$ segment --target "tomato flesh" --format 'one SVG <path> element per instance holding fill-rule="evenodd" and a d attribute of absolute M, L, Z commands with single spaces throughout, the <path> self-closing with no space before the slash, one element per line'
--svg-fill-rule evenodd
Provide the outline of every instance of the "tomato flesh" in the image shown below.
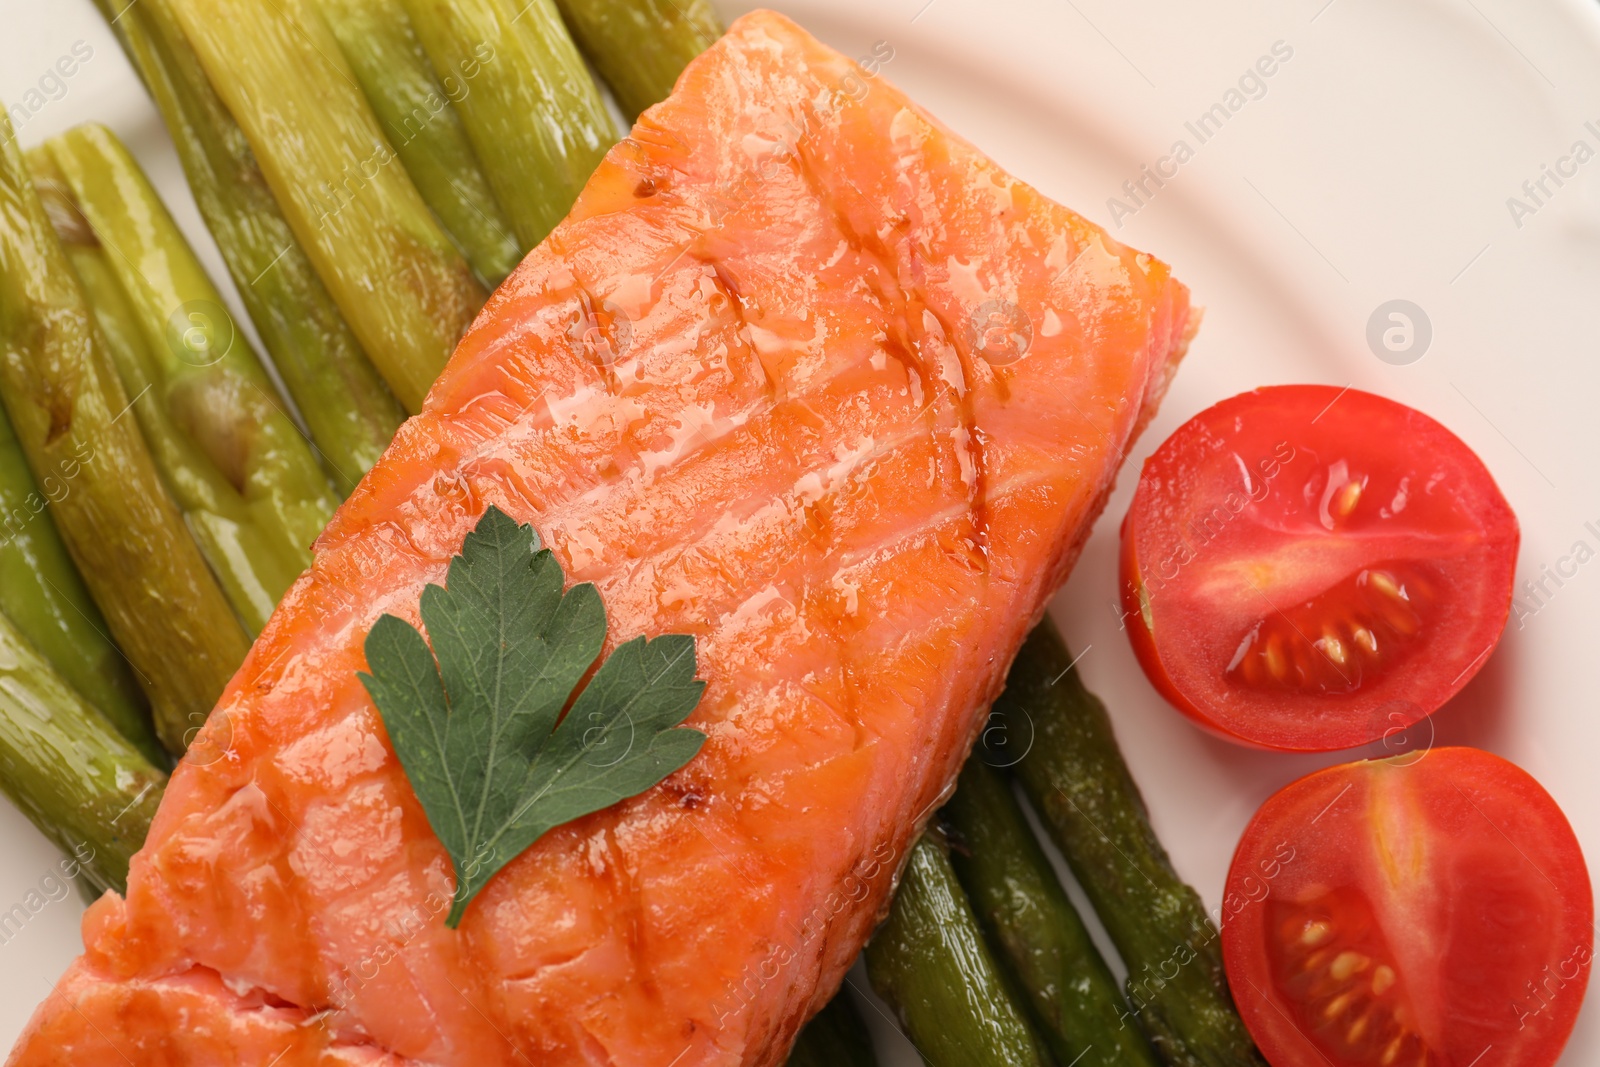
<path fill-rule="evenodd" d="M 1380 676 L 1402 662 L 1417 646 L 1433 611 L 1435 586 L 1419 565 L 1388 561 L 1357 571 L 1306 602 L 1263 617 L 1245 635 L 1227 669 L 1228 680 L 1261 691 L 1275 689 L 1323 693 L 1357 693 L 1369 677 Z"/>
<path fill-rule="evenodd" d="M 1593 894 L 1579 845 L 1558 806 L 1528 774 L 1498 757 L 1474 749 L 1444 748 L 1413 757 L 1345 764 L 1300 779 L 1266 801 L 1246 829 L 1229 872 L 1227 917 L 1222 932 L 1225 966 L 1240 1013 L 1272 1067 L 1548 1067 L 1555 1062 L 1574 1025 L 1587 983 L 1593 944 Z"/>
<path fill-rule="evenodd" d="M 1470 680 L 1500 637 L 1511 606 L 1519 528 L 1508 505 L 1479 459 L 1443 426 L 1414 410 L 1370 394 L 1321 386 L 1283 386 L 1242 394 L 1203 412 L 1173 434 L 1146 463 L 1122 532 L 1121 574 L 1125 624 L 1144 671 L 1171 703 L 1201 725 L 1235 741 L 1274 749 L 1327 750 L 1365 744 L 1432 712 Z M 1395 722 L 1395 708 L 1406 708 L 1405 722 Z"/>
<path fill-rule="evenodd" d="M 1431 1067 L 1438 1061 L 1414 1026 L 1415 1013 L 1389 948 L 1365 898 L 1348 887 L 1298 902 L 1268 901 L 1268 922 L 1275 936 L 1268 947 L 1273 985 L 1290 1005 L 1297 1023 L 1331 1062 L 1392 1067 Z"/>

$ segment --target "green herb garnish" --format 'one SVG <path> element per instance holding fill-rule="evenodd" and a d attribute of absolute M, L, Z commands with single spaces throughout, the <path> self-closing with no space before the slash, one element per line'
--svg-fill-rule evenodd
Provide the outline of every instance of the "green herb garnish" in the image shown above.
<path fill-rule="evenodd" d="M 566 590 L 561 566 L 532 529 L 491 505 L 448 568 L 447 586 L 427 585 L 419 606 L 433 649 L 413 625 L 386 613 L 374 625 L 364 645 L 371 674 L 360 675 L 380 712 L 392 744 L 434 830 L 452 857 L 457 883 L 447 926 L 457 927 L 468 903 L 492 876 L 548 830 L 647 790 L 694 758 L 706 735 L 681 725 L 696 705 L 706 683 L 697 680 L 693 636 L 637 637 L 613 649 L 563 717 L 561 711 L 603 646 L 607 624 L 600 595 L 590 582 Z"/>

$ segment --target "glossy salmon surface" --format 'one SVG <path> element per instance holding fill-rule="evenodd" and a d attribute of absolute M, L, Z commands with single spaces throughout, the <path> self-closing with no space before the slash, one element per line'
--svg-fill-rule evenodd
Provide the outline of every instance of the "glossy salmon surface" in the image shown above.
<path fill-rule="evenodd" d="M 781 1064 L 796 1030 L 836 989 L 885 907 L 909 843 L 950 786 L 1021 641 L 1067 573 L 1131 441 L 1152 411 L 1194 325 L 1186 290 L 1167 269 L 1005 173 L 890 87 L 771 12 L 744 16 L 606 158 L 569 217 L 489 301 L 428 399 L 318 542 L 315 565 L 289 592 L 174 778 L 123 899 L 108 895 L 84 919 L 85 952 L 43 1005 L 9 1061 L 14 1067 L 238 1064 L 687 1067 Z M 536 527 L 574 581 L 596 582 L 611 620 L 608 647 L 637 634 L 693 633 L 707 693 L 689 721 L 709 736 L 698 758 L 649 792 L 548 833 L 487 885 L 455 931 L 444 926 L 453 876 L 360 682 L 364 637 L 383 611 L 416 621 L 419 601 L 490 502 Z"/>

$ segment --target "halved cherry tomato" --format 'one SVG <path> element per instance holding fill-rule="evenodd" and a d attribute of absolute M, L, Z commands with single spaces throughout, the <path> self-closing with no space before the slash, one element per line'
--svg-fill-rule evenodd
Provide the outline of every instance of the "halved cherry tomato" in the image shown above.
<path fill-rule="evenodd" d="M 1577 840 L 1558 806 L 1530 775 L 1501 758 L 1470 748 L 1446 748 L 1420 754 L 1340 765 L 1300 779 L 1268 799 L 1244 832 L 1229 872 L 1222 938 L 1225 966 L 1235 1001 L 1253 1037 L 1273 1067 L 1550 1067 L 1573 1029 L 1588 979 L 1593 946 L 1593 904 L 1590 880 Z"/>
<path fill-rule="evenodd" d="M 1432 713 L 1469 680 L 1499 640 L 1510 610 L 1519 533 L 1515 516 L 1483 464 L 1459 438 L 1422 413 L 1372 394 L 1321 385 L 1262 388 L 1219 403 L 1180 427 L 1147 461 L 1122 530 L 1122 588 L 1125 623 L 1141 665 L 1166 698 L 1197 722 L 1233 740 L 1280 750 L 1329 750 L 1365 744 Z"/>

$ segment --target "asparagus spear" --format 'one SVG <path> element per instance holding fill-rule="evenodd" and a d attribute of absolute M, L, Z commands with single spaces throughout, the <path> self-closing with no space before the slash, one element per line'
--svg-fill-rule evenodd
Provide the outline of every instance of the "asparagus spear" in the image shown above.
<path fill-rule="evenodd" d="M 930 834 L 922 837 L 913 848 L 886 922 L 875 934 L 866 951 L 867 972 L 874 989 L 898 1011 L 913 1044 L 931 1067 L 1045 1067 L 1051 1062 L 984 941 L 976 919 L 958 883 L 943 844 Z"/>
<path fill-rule="evenodd" d="M 217 243 L 246 308 L 342 494 L 348 493 L 386 448 L 405 415 L 385 382 L 373 367 L 283 215 L 244 136 L 211 85 L 165 0 L 94 0 L 118 36 L 165 119 L 201 213 Z"/>
<path fill-rule="evenodd" d="M 1111 1064 L 1120 1067 L 1157 1067 L 1158 1061 L 1142 1033 L 1130 1021 L 1116 982 L 1032 833 L 1004 775 L 975 758 L 963 770 L 956 793 L 940 815 L 951 832 L 952 864 L 996 951 L 1022 985 L 1057 1063 Z"/>
<path fill-rule="evenodd" d="M 499 200 L 525 249 L 537 245 L 566 214 L 607 149 L 616 141 L 616 131 L 596 86 L 550 0 L 403 0 L 440 80 L 455 78 L 463 87 L 457 109 Z"/>
<path fill-rule="evenodd" d="M 452 102 L 471 89 L 458 78 L 437 79 L 400 0 L 320 0 L 320 9 L 404 167 L 421 194 L 478 275 L 491 287 L 499 284 L 518 264 L 522 252 L 481 168 Z"/>
<path fill-rule="evenodd" d="M 631 122 L 639 113 L 668 96 L 685 66 L 720 37 L 725 29 L 708 0 L 557 0 L 561 13 L 580 47 L 599 71 Z"/>
<path fill-rule="evenodd" d="M 236 611 L 252 633 L 261 630 L 283 592 L 311 563 L 310 545 L 331 517 L 336 501 L 314 455 L 288 414 L 249 343 L 236 330 L 213 284 L 134 160 L 109 129 L 86 124 L 29 153 L 35 180 L 94 308 L 144 436 L 169 487 Z"/>
<path fill-rule="evenodd" d="M 397 159 L 328 28 L 308 0 L 168 0 L 215 89 L 244 132 L 286 218 L 358 338 L 403 405 L 412 412 L 419 410 L 427 391 L 487 295 L 440 227 Z"/>
<path fill-rule="evenodd" d="M 789 1067 L 876 1067 L 877 1063 L 869 1033 L 845 991 L 841 990 L 801 1031 L 787 1061 Z"/>
<path fill-rule="evenodd" d="M 166 395 L 136 312 L 108 260 L 108 256 L 86 225 L 61 224 L 60 218 L 74 219 L 74 207 L 60 207 L 70 196 L 60 184 L 39 177 L 51 160 L 35 156 L 29 160 L 41 196 L 85 294 L 151 456 L 231 606 L 252 634 L 263 626 L 280 594 L 302 568 L 276 541 L 257 528 L 247 503 L 225 476 L 176 423 L 164 402 Z"/>
<path fill-rule="evenodd" d="M 166 776 L 113 728 L 46 662 L 9 619 L 0 614 L 0 787 L 43 833 L 81 864 L 85 876 L 99 889 L 125 890 L 129 859 L 143 843 L 162 794 Z"/>
<path fill-rule="evenodd" d="M 1025 791 L 1077 877 L 1128 968 L 1128 995 L 1161 1060 L 1174 1067 L 1262 1067 L 1263 1062 L 1235 1009 L 1225 979 L 1217 934 L 1197 893 L 1180 879 L 1149 823 L 1147 811 L 1118 748 L 1104 705 L 1084 688 L 1061 637 L 1048 618 L 1032 632 L 1014 662 L 996 711 L 1032 719 L 1035 743 L 1015 769 Z"/>
<path fill-rule="evenodd" d="M 150 760 L 157 763 L 165 758 L 150 729 L 146 704 L 125 659 L 105 635 L 106 625 L 70 559 L 48 510 L 48 498 L 70 491 L 70 486 L 53 478 L 44 493 L 36 485 L 4 409 L 0 407 L 0 609 L 55 670 Z"/>
<path fill-rule="evenodd" d="M 159 736 L 170 751 L 182 752 L 188 731 L 198 728 L 248 650 L 248 641 L 166 490 L 133 419 L 125 417 L 130 407 L 81 289 L 33 187 L 6 116 L 0 115 L 0 393 L 32 472 L 42 486 L 54 479 L 65 487 L 50 506 L 65 544 L 151 703 Z"/>

